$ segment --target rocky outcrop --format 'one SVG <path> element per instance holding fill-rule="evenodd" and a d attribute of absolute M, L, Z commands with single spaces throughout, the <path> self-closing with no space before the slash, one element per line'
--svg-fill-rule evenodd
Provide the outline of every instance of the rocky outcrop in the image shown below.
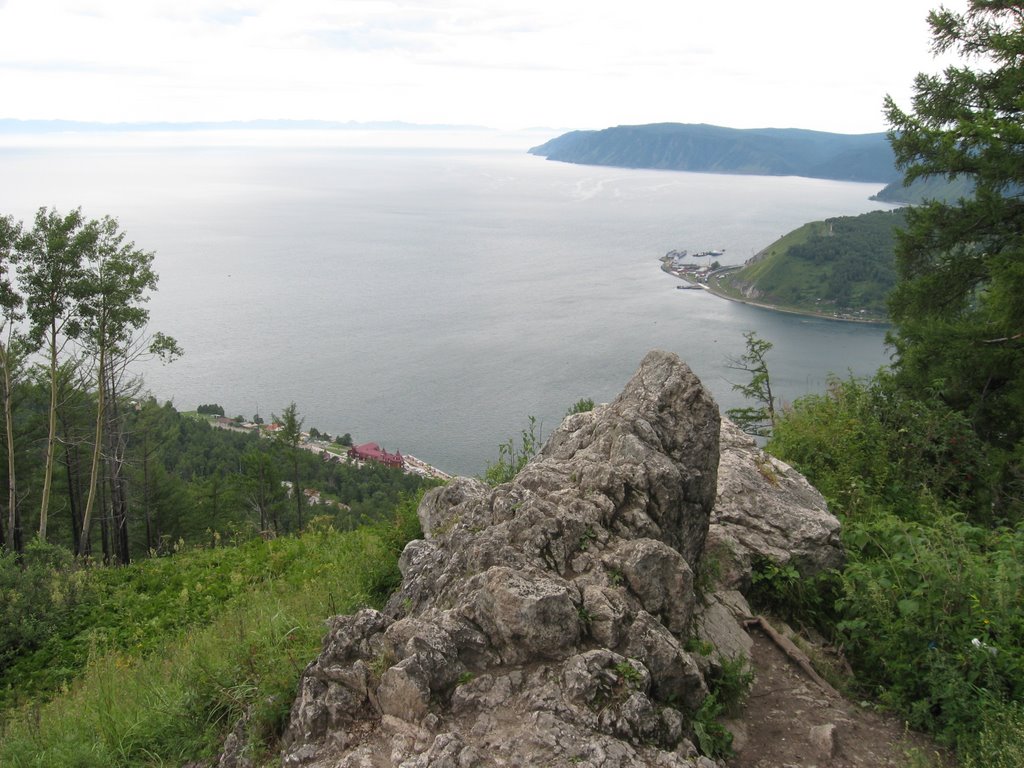
<path fill-rule="evenodd" d="M 652 351 L 614 402 L 567 418 L 535 459 L 511 482 L 495 488 L 463 477 L 425 495 L 418 512 L 425 538 L 408 544 L 400 560 L 403 584 L 382 612 L 369 609 L 333 619 L 321 655 L 305 669 L 285 739 L 284 765 L 322 768 L 348 766 L 475 766 L 588 765 L 614 767 L 715 765 L 693 749 L 690 720 L 707 692 L 705 678 L 725 654 L 750 653 L 736 616 L 749 612 L 740 594 L 729 592 L 699 600 L 695 590 L 716 499 L 755 517 L 758 509 L 732 498 L 753 477 L 726 467 L 726 485 L 719 476 L 720 419 L 717 405 L 690 370 L 674 355 Z M 738 512 L 718 512 L 716 542 L 729 557 L 728 570 L 738 584 L 755 554 L 783 543 L 770 524 L 754 538 L 738 534 Z M 695 658 L 686 642 L 694 633 L 724 650 Z M 738 462 L 748 448 L 726 432 Z"/>
<path fill-rule="evenodd" d="M 788 465 L 759 449 L 753 440 L 730 421 L 723 419 L 720 436 L 721 454 L 719 467 L 717 497 L 708 534 L 707 555 L 713 560 L 718 582 L 724 587 L 743 590 L 749 587 L 752 568 L 758 561 L 771 561 L 780 565 L 792 565 L 804 576 L 811 576 L 824 570 L 841 567 L 843 560 L 839 521 L 829 512 L 824 498 L 805 478 Z"/>

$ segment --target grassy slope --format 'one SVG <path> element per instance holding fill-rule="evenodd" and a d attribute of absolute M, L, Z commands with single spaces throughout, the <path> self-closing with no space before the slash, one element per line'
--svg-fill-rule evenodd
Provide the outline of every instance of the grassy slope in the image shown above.
<path fill-rule="evenodd" d="M 723 277 L 719 285 L 727 295 L 748 299 L 790 310 L 830 315 L 837 312 L 844 316 L 863 315 L 869 318 L 884 318 L 884 302 L 879 297 L 884 293 L 874 279 L 869 278 L 850 282 L 852 289 L 850 299 L 838 301 L 830 292 L 830 284 L 834 282 L 833 269 L 834 262 L 827 260 L 816 262 L 792 256 L 796 247 L 805 250 L 817 243 L 831 244 L 830 239 L 847 235 L 837 233 L 840 229 L 860 231 L 875 213 L 859 217 L 848 217 L 808 223 L 782 237 L 763 250 L 742 268 Z M 888 259 L 891 270 L 892 252 L 879 253 L 875 251 L 871 258 Z M 835 223 L 837 234 L 831 234 L 830 223 Z"/>
<path fill-rule="evenodd" d="M 775 273 L 788 271 L 788 266 L 782 258 L 792 246 L 806 244 L 813 235 L 822 235 L 826 230 L 825 223 L 820 221 L 806 224 L 787 234 L 764 249 L 758 254 L 755 261 L 746 266 L 736 274 L 737 279 L 749 284 L 756 284 Z"/>
<path fill-rule="evenodd" d="M 244 713 L 249 711 L 257 741 L 250 748 L 255 756 L 273 748 L 286 718 L 302 668 L 318 653 L 326 617 L 381 603 L 398 582 L 397 557 L 405 542 L 419 534 L 414 502 L 403 504 L 392 522 L 344 534 L 328 530 L 270 542 L 252 541 L 226 556 L 227 550 L 198 551 L 139 564 L 132 575 L 128 569 L 97 573 L 97 578 L 152 583 L 152 591 L 141 590 L 134 603 L 116 588 L 104 607 L 93 608 L 92 622 L 111 625 L 124 640 L 92 654 L 75 671 L 72 681 L 47 703 L 37 689 L 34 702 L 6 712 L 0 750 L 0 766 L 104 766 L 177 765 L 214 753 L 222 739 Z M 194 621 L 180 617 L 192 595 L 213 590 L 232 591 Z M 167 615 L 179 616 L 165 627 L 153 619 Z M 155 612 L 145 604 L 157 602 L 164 606 Z M 218 564 L 232 560 L 226 571 Z"/>
<path fill-rule="evenodd" d="M 759 286 L 763 280 L 777 278 L 788 280 L 794 271 L 793 264 L 785 259 L 784 255 L 793 246 L 806 244 L 813 235 L 824 231 L 824 222 L 811 222 L 794 230 L 780 238 L 759 253 L 741 269 L 724 275 L 716 288 L 729 297 L 743 300 L 747 299 L 799 311 L 813 311 L 819 308 L 808 305 L 796 304 L 783 301 L 777 297 L 766 296 Z"/>

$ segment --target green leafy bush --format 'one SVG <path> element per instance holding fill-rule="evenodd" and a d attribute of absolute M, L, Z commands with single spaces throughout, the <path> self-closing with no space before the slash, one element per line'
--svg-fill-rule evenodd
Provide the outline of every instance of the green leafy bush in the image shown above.
<path fill-rule="evenodd" d="M 719 720 L 724 717 L 732 717 L 737 715 L 753 684 L 754 674 L 744 656 L 722 659 L 720 671 L 708 681 L 710 691 L 694 715 L 692 725 L 697 744 L 701 752 L 709 757 L 720 758 L 727 758 L 735 755 L 732 747 L 733 735 Z"/>
<path fill-rule="evenodd" d="M 959 515 L 934 508 L 930 523 L 918 523 L 883 514 L 851 526 L 844 538 L 852 558 L 842 576 L 842 595 L 837 604 L 840 620 L 836 628 L 862 683 L 904 714 L 912 726 L 941 735 L 949 743 L 962 743 L 983 729 L 989 701 L 1015 701 L 1024 695 L 1024 559 L 1024 530 L 986 530 L 968 523 Z"/>
<path fill-rule="evenodd" d="M 972 433 L 967 422 L 938 400 L 920 401 L 901 394 L 884 372 L 867 382 L 833 380 L 827 395 L 805 398 L 780 420 L 768 449 L 800 470 L 822 491 L 843 523 L 842 537 L 848 560 L 843 572 L 821 586 L 835 591 L 810 588 L 781 567 L 762 566 L 754 586 L 772 599 L 817 616 L 816 625 L 843 646 L 863 689 L 902 714 L 912 726 L 938 735 L 943 742 L 957 746 L 963 760 L 982 766 L 996 739 L 1007 754 L 1024 748 L 1019 712 L 1010 705 L 1024 696 L 1024 529 L 994 503 L 992 455 Z"/>
<path fill-rule="evenodd" d="M 889 373 L 881 372 L 868 381 L 831 378 L 827 393 L 800 398 L 778 423 L 768 451 L 796 467 L 822 492 L 832 507 L 849 516 L 869 512 L 872 507 L 888 509 L 906 519 L 920 512 L 919 499 L 922 491 L 961 506 L 970 519 L 985 525 L 992 521 L 990 479 L 985 448 L 972 431 L 969 422 L 938 399 L 919 401 L 901 393 Z"/>
<path fill-rule="evenodd" d="M 568 409 L 566 413 L 566 416 L 592 411 L 596 405 L 592 398 L 581 398 Z"/>
<path fill-rule="evenodd" d="M 734 756 L 734 751 L 732 747 L 733 734 L 717 720 L 725 714 L 725 708 L 718 700 L 714 693 L 710 693 L 704 700 L 694 716 L 692 725 L 699 750 L 705 755 L 715 758 L 726 758 Z"/>

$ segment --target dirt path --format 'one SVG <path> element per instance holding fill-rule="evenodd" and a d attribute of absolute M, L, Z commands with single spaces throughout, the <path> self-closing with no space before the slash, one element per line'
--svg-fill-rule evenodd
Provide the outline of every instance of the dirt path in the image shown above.
<path fill-rule="evenodd" d="M 734 734 L 735 757 L 728 761 L 730 768 L 873 768 L 908 766 L 910 749 L 916 748 L 925 754 L 934 754 L 935 748 L 917 734 L 908 734 L 898 718 L 885 717 L 825 691 L 815 683 L 759 628 L 753 627 L 749 632 L 754 643 L 752 651 L 755 681 L 742 713 L 727 725 Z"/>

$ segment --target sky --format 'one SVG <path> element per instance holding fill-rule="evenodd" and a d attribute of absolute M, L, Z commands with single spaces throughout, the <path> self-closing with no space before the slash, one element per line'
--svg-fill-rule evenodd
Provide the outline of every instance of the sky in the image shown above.
<path fill-rule="evenodd" d="M 615 0 L 57 0 L 0 0 L 0 118 L 81 120 L 103 122 L 304 119 L 470 125 L 506 130 L 531 128 L 582 129 L 656 122 L 707 123 L 737 128 L 792 127 L 847 133 L 885 131 L 882 102 L 887 93 L 907 108 L 915 74 L 942 69 L 931 53 L 927 15 L 939 0 Z M 967 0 L 947 0 L 946 7 L 961 9 Z"/>

